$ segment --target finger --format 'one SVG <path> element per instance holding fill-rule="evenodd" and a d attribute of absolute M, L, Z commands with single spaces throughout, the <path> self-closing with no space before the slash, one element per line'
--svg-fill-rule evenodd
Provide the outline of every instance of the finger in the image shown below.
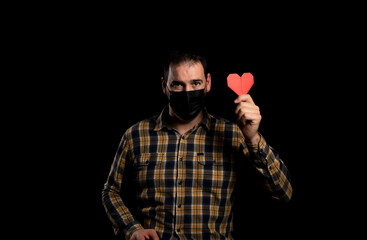
<path fill-rule="evenodd" d="M 255 123 L 260 121 L 261 119 L 261 115 L 260 113 L 252 112 L 245 112 L 243 113 L 239 113 L 241 114 L 237 115 L 237 121 L 243 121 L 245 123 L 246 121 L 250 121 Z"/>
<path fill-rule="evenodd" d="M 235 110 L 235 113 L 237 114 L 240 112 L 238 111 L 253 112 L 259 112 L 259 107 L 252 103 L 244 102 L 240 102 L 237 106 Z"/>
<path fill-rule="evenodd" d="M 234 102 L 237 103 L 243 102 L 247 102 L 254 103 L 254 102 L 252 98 L 249 94 L 243 94 L 245 95 L 241 95 L 236 98 Z"/>
<path fill-rule="evenodd" d="M 252 114 L 256 115 L 260 115 L 260 112 L 258 110 L 254 109 L 244 109 L 246 110 L 240 109 L 236 114 L 236 118 L 238 119 L 242 117 L 244 114 L 246 117 L 246 119 L 248 115 Z"/>
<path fill-rule="evenodd" d="M 149 233 L 149 239 L 155 240 L 159 240 L 159 237 L 155 230 L 151 230 Z"/>
<path fill-rule="evenodd" d="M 159 240 L 159 239 L 158 235 L 156 235 L 151 238 L 154 240 Z"/>

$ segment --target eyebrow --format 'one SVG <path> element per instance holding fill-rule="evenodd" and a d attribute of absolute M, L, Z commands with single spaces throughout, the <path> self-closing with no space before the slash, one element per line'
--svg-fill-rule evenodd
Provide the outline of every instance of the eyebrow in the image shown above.
<path fill-rule="evenodd" d="M 192 84 L 196 82 L 203 82 L 203 80 L 201 79 L 194 79 L 190 80 L 191 85 Z M 176 84 L 181 83 L 181 84 L 186 82 L 178 80 L 174 80 L 170 83 L 172 84 L 175 83 Z"/>

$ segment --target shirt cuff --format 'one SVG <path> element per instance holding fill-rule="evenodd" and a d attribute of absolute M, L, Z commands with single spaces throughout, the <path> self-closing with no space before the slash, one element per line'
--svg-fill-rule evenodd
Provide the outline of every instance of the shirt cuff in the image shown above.
<path fill-rule="evenodd" d="M 138 230 L 143 229 L 144 229 L 140 223 L 134 222 L 136 223 L 129 228 L 128 229 L 125 233 L 125 239 L 130 240 L 132 235 L 134 235 L 132 234 Z"/>
<path fill-rule="evenodd" d="M 259 133 L 260 137 L 259 143 L 255 144 L 246 143 L 246 145 L 252 158 L 257 166 L 263 168 L 268 165 L 267 157 L 270 149 L 265 140 L 263 136 Z"/>
<path fill-rule="evenodd" d="M 266 142 L 262 135 L 259 132 L 260 138 L 260 139 L 258 143 L 257 144 L 253 144 L 249 143 L 246 142 L 246 144 L 248 148 L 251 153 L 260 153 L 262 149 L 264 149 L 266 145 Z"/>

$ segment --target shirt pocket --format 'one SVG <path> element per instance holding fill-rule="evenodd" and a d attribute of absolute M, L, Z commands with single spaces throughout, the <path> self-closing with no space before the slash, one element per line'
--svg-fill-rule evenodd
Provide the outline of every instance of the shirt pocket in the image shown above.
<path fill-rule="evenodd" d="M 197 154 L 196 158 L 197 162 L 196 176 L 197 186 L 205 191 L 215 193 L 223 193 L 227 192 L 227 189 L 233 186 L 229 184 L 234 181 L 234 178 L 232 166 L 230 160 L 225 159 L 222 155 L 210 153 L 203 154 Z"/>
<path fill-rule="evenodd" d="M 157 176 L 159 176 L 161 171 L 162 163 L 164 158 L 164 154 L 160 153 L 143 153 L 135 157 L 134 168 L 136 177 L 135 179 L 137 184 L 141 191 L 146 191 L 153 192 L 160 187 L 159 181 Z"/>

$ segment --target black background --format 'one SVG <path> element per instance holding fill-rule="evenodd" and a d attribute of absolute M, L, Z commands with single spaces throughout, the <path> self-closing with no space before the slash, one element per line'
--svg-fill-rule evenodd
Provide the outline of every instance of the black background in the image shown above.
<path fill-rule="evenodd" d="M 110 222 L 105 214 L 101 200 L 101 192 L 120 140 L 126 129 L 138 121 L 159 113 L 168 102 L 162 92 L 160 80 L 163 74 L 163 63 L 171 50 L 180 49 L 193 49 L 202 52 L 207 58 L 212 80 L 212 89 L 208 95 L 208 111 L 234 121 L 235 95 L 226 85 L 227 74 L 250 72 L 254 75 L 255 83 L 249 93 L 260 108 L 262 116 L 260 131 L 270 145 L 276 149 L 290 171 L 294 193 L 291 202 L 284 204 L 277 204 L 255 195 L 246 199 L 239 197 L 243 203 L 236 213 L 238 217 L 236 235 L 241 239 L 255 234 L 261 238 L 279 236 L 292 239 L 302 236 L 328 235 L 332 227 L 344 232 L 346 228 L 340 218 L 347 211 L 340 203 L 350 188 L 343 179 L 347 175 L 335 173 L 334 169 L 346 166 L 340 159 L 345 156 L 342 145 L 336 138 L 341 131 L 337 111 L 342 105 L 335 105 L 335 78 L 342 70 L 342 50 L 336 51 L 332 44 L 339 31 L 326 22 L 320 24 L 308 21 L 308 15 L 298 15 L 298 11 L 288 15 L 272 14 L 266 19 L 256 15 L 249 21 L 242 19 L 239 10 L 232 13 L 215 12 L 205 17 L 197 17 L 197 13 L 191 12 L 189 16 L 155 12 L 147 17 L 142 13 L 127 18 L 126 13 L 99 10 L 97 5 L 91 9 L 80 8 L 74 12 L 64 12 L 54 21 L 47 23 L 47 18 L 40 18 L 41 27 L 33 28 L 25 35 L 29 40 L 25 47 L 25 61 L 31 65 L 27 70 L 34 79 L 23 84 L 26 89 L 32 100 L 22 102 L 24 109 L 22 116 L 31 117 L 22 127 L 31 129 L 29 136 L 37 135 L 40 139 L 33 150 L 40 161 L 26 162 L 41 174 L 32 174 L 32 194 L 28 194 L 37 207 L 31 208 L 32 215 L 43 216 L 30 231 L 51 235 L 101 239 L 115 239 Z"/>

